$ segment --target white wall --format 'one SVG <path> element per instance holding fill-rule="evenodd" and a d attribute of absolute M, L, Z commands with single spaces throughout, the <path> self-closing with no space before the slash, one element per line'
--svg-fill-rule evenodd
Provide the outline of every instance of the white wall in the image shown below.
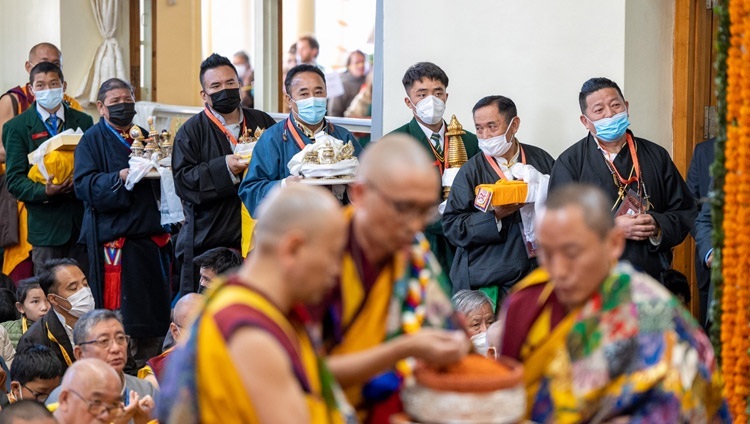
<path fill-rule="evenodd" d="M 0 57 L 5 58 L 0 63 L 0 87 L 4 91 L 28 80 L 24 65 L 31 47 L 40 42 L 51 42 L 63 51 L 63 71 L 67 84 L 67 94 L 73 96 L 81 85 L 99 44 L 103 41 L 95 23 L 89 0 L 64 0 L 64 8 L 60 8 L 61 0 L 1 0 L 0 5 L 0 14 L 3 18 L 3 23 L 0 27 Z M 120 20 L 116 37 L 122 50 L 125 68 L 129 73 L 129 25 L 128 0 L 123 0 L 120 4 Z M 95 108 L 90 108 L 87 112 L 97 117 Z"/>
<path fill-rule="evenodd" d="M 672 117 L 673 98 L 672 71 L 673 60 L 674 2 L 668 1 L 640 0 L 628 0 L 626 11 L 625 75 L 623 89 L 630 103 L 631 125 L 634 133 L 657 143 L 664 147 L 671 153 L 673 144 Z M 685 144 L 684 139 L 677 142 Z"/>
<path fill-rule="evenodd" d="M 2 16 L 2 24 L 0 30 L 0 55 L 3 59 L 0 63 L 0 89 L 3 93 L 8 89 L 28 81 L 28 75 L 25 70 L 24 65 L 28 58 L 28 52 L 32 46 L 41 42 L 50 42 L 58 46 L 60 45 L 61 36 L 59 15 L 60 11 L 60 0 L 1 0 L 0 5 L 0 16 Z M 67 57 L 63 57 L 63 67 L 67 65 Z"/>
<path fill-rule="evenodd" d="M 255 62 L 254 39 L 254 23 L 253 0 L 202 0 L 202 21 L 203 57 L 205 58 L 215 52 L 232 60 L 234 53 L 243 50 L 250 56 L 251 64 Z"/>
<path fill-rule="evenodd" d="M 405 95 L 401 81 L 405 69 L 419 61 L 433 61 L 444 69 L 450 78 L 446 118 L 455 113 L 466 129 L 473 129 L 471 107 L 483 96 L 497 94 L 508 96 L 516 103 L 522 123 L 518 137 L 523 142 L 540 146 L 555 156 L 587 133 L 579 121 L 578 95 L 582 83 L 590 77 L 605 76 L 620 84 L 631 103 L 632 127 L 636 134 L 651 137 L 671 150 L 671 64 L 673 7 L 661 1 L 637 0 L 624 0 L 476 0 L 460 4 L 472 10 L 458 12 L 458 2 L 447 0 L 382 0 L 384 9 L 383 26 L 383 58 L 384 74 L 383 129 L 386 133 L 408 121 L 412 115 L 403 102 Z"/>

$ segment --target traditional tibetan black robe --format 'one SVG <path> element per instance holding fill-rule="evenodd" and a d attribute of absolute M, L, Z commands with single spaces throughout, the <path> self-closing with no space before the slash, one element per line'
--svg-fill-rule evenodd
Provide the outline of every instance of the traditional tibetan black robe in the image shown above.
<path fill-rule="evenodd" d="M 658 145 L 645 139 L 633 137 L 636 147 L 636 153 L 648 196 L 653 208 L 647 212 L 653 216 L 661 230 L 662 238 L 660 244 L 655 245 L 648 239 L 642 241 L 628 240 L 621 259 L 625 260 L 659 280 L 661 272 L 670 268 L 672 259 L 672 249 L 684 240 L 694 223 L 698 210 L 688 187 L 665 149 Z M 562 153 L 554 164 L 550 180 L 550 191 L 559 186 L 572 182 L 588 183 L 602 188 L 608 195 L 614 205 L 619 195 L 619 188 L 614 182 L 612 174 L 601 151 L 592 135 L 589 134 Z M 626 144 L 615 158 L 613 164 L 623 178 L 628 178 L 633 167 L 633 158 Z M 637 192 L 636 183 L 629 185 Z"/>
<path fill-rule="evenodd" d="M 182 267 L 180 279 L 180 294 L 195 292 L 197 288 L 196 270 L 193 265 L 193 258 L 208 250 L 216 247 L 241 248 L 241 203 L 238 193 L 239 181 L 233 182 L 224 157 L 233 153 L 232 144 L 224 133 L 207 116 L 205 110 L 192 117 L 184 123 L 175 136 L 172 163 L 176 192 L 182 200 L 185 217 L 185 223 L 177 237 L 176 256 Z M 276 123 L 267 113 L 258 110 L 243 108 L 244 124 L 253 133 L 256 128 L 267 129 Z"/>
<path fill-rule="evenodd" d="M 98 308 L 108 307 L 113 309 L 112 303 L 104 300 L 114 281 L 120 281 L 120 308 L 126 333 L 135 338 L 162 337 L 167 330 L 170 320 L 170 295 L 169 282 L 171 262 L 171 248 L 168 231 L 162 226 L 159 205 L 161 193 L 159 179 L 143 179 L 135 185 L 131 191 L 127 190 L 119 174 L 122 169 L 128 168 L 131 139 L 113 128 L 103 118 L 84 134 L 75 152 L 74 185 L 76 196 L 84 202 L 85 210 L 80 242 L 86 243 L 90 263 L 89 282 Z"/>
<path fill-rule="evenodd" d="M 489 163 L 485 155 L 480 152 L 462 166 L 453 182 L 442 220 L 444 232 L 447 238 L 457 249 L 450 272 L 450 277 L 454 293 L 463 289 L 478 289 L 484 287 L 497 286 L 501 293 L 505 293 L 518 281 L 524 277 L 538 265 L 535 258 L 528 258 L 522 234 L 521 215 L 518 211 L 502 219 L 502 226 L 499 232 L 492 207 L 486 212 L 482 212 L 474 206 L 475 197 L 475 187 L 481 184 L 492 184 L 497 182 L 500 178 Z M 545 151 L 534 146 L 521 144 L 527 163 L 543 174 L 550 174 L 554 162 L 553 158 Z"/>

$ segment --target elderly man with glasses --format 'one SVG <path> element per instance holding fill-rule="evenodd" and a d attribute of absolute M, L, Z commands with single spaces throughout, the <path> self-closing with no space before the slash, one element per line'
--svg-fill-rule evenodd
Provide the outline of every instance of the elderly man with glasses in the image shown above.
<path fill-rule="evenodd" d="M 115 371 L 124 385 L 121 389 L 119 398 L 123 405 L 122 412 L 117 415 L 115 422 L 131 422 L 135 423 L 148 421 L 157 391 L 151 384 L 146 381 L 124 373 L 123 370 L 127 361 L 129 336 L 125 334 L 122 323 L 118 315 L 113 311 L 97 309 L 83 315 L 78 321 L 74 329 L 74 354 L 77 361 L 94 358 L 104 361 Z M 64 384 L 51 393 L 46 403 L 50 405 L 62 400 L 61 393 L 64 389 Z"/>

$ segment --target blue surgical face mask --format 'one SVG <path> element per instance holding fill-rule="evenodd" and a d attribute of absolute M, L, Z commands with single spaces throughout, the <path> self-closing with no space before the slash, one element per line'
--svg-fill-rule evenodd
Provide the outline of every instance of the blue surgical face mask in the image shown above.
<path fill-rule="evenodd" d="M 59 88 L 53 88 L 51 89 L 34 91 L 36 102 L 46 109 L 54 109 L 59 106 L 63 99 L 63 88 L 61 87 Z"/>
<path fill-rule="evenodd" d="M 299 101 L 292 100 L 297 106 L 298 111 L 297 114 L 300 120 L 310 125 L 315 125 L 321 122 L 325 116 L 327 103 L 327 99 L 324 97 L 308 97 L 308 98 L 297 100 Z"/>
<path fill-rule="evenodd" d="M 625 133 L 630 124 L 627 111 L 625 111 L 608 118 L 603 118 L 596 121 L 592 121 L 586 117 L 594 126 L 596 131 L 595 137 L 604 143 L 618 141 Z"/>

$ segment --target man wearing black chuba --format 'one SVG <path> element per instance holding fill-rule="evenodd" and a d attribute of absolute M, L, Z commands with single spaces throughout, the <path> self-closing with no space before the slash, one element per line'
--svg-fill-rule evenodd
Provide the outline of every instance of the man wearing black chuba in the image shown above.
<path fill-rule="evenodd" d="M 697 213 L 695 203 L 685 182 L 664 148 L 648 140 L 636 137 L 629 129 L 629 106 L 617 84 L 606 78 L 592 78 L 583 84 L 579 97 L 581 113 L 580 121 L 590 133 L 562 153 L 555 163 L 550 178 L 550 190 L 570 182 L 579 182 L 593 184 L 603 189 L 612 200 L 612 211 L 616 218 L 616 225 L 624 231 L 627 241 L 624 251 L 621 257 L 658 280 L 662 271 L 670 268 L 673 248 L 684 240 L 693 224 Z"/>
<path fill-rule="evenodd" d="M 98 123 L 84 134 L 75 152 L 74 188 L 77 196 L 85 205 L 81 242 L 86 244 L 90 263 L 89 282 L 98 308 L 121 310 L 126 333 L 132 337 L 136 362 L 143 363 L 159 351 L 163 337 L 170 323 L 170 297 L 169 280 L 171 261 L 170 235 L 162 225 L 159 204 L 161 195 L 159 179 L 143 179 L 131 186 L 126 183 L 130 169 L 129 162 L 133 141 L 130 132 L 135 111 L 135 100 L 132 85 L 122 80 L 113 78 L 104 82 L 99 90 L 96 104 L 101 118 Z M 149 134 L 144 128 L 141 133 Z"/>
<path fill-rule="evenodd" d="M 257 128 L 265 129 L 276 123 L 271 117 L 262 111 L 240 107 L 240 84 L 236 70 L 228 58 L 213 54 L 201 63 L 200 80 L 202 89 L 200 94 L 205 104 L 205 109 L 185 122 L 175 136 L 172 164 L 176 191 L 183 203 L 185 223 L 177 238 L 176 252 L 177 260 L 182 266 L 180 282 L 180 294 L 195 292 L 198 287 L 197 269 L 193 265 L 193 258 L 212 248 L 227 247 L 241 250 L 241 202 L 238 196 L 238 186 L 248 165 L 248 160 L 234 154 L 239 140 L 246 132 L 253 134 Z"/>

